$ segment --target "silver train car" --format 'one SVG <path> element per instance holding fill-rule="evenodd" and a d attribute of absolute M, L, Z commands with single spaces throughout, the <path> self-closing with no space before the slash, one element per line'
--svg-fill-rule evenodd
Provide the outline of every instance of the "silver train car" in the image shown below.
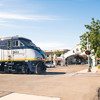
<path fill-rule="evenodd" d="M 11 73 L 35 73 L 40 74 L 46 72 L 46 67 L 45 62 L 46 56 L 44 52 L 45 51 L 43 51 L 33 43 L 32 42 L 32 41 L 26 38 L 16 36 L 14 37 L 10 37 L 0 38 L 0 72 Z"/>

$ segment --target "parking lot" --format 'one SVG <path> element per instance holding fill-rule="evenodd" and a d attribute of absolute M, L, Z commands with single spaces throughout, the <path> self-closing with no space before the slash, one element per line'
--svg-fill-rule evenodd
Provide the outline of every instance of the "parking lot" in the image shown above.
<path fill-rule="evenodd" d="M 63 66 L 65 67 L 58 66 L 55 68 L 49 68 L 47 69 L 47 73 L 43 75 L 39 75 L 33 74 L 29 75 L 23 74 L 0 74 L 0 96 L 4 96 L 5 95 L 13 92 L 16 93 L 22 93 L 35 95 L 42 96 L 58 97 L 62 99 L 60 100 L 97 100 L 97 91 L 100 86 L 100 74 L 98 73 L 89 73 L 85 75 L 75 75 L 69 76 L 67 75 L 84 69 L 87 69 L 87 65 L 73 65 L 71 66 Z"/>

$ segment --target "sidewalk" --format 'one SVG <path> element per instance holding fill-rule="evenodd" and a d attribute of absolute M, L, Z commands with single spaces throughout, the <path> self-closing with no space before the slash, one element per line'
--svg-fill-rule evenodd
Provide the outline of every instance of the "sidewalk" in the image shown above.
<path fill-rule="evenodd" d="M 71 73 L 66 73 L 65 76 L 71 76 L 84 75 L 82 74 L 86 75 L 89 74 L 100 73 L 100 69 L 99 72 L 97 67 L 92 67 L 90 72 L 89 73 L 88 68 L 83 70 Z"/>
<path fill-rule="evenodd" d="M 92 67 L 90 72 L 87 70 L 89 69 L 86 69 L 75 73 L 94 73 L 98 72 L 98 68 L 96 67 Z"/>

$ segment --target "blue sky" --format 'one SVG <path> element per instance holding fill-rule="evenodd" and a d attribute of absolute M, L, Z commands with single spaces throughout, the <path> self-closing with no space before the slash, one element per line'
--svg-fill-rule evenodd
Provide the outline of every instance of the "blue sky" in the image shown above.
<path fill-rule="evenodd" d="M 91 20 L 91 18 L 100 19 L 100 0 L 0 0 L 0 37 L 9 36 L 15 36 L 17 35 L 31 39 L 36 45 L 45 50 L 60 49 L 66 49 L 64 48 L 70 49 L 74 47 L 75 45 L 76 44 L 80 42 L 79 36 L 81 36 L 86 30 L 84 26 L 86 24 L 90 24 Z"/>

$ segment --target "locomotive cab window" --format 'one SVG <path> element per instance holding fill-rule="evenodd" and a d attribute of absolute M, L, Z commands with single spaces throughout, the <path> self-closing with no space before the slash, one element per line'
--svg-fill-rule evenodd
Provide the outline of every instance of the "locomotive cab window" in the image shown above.
<path fill-rule="evenodd" d="M 12 44 L 11 46 L 11 40 L 8 40 L 7 44 L 7 48 L 11 48 Z"/>
<path fill-rule="evenodd" d="M 20 40 L 21 44 L 19 45 L 23 46 L 24 44 L 24 46 L 29 48 L 32 47 L 36 48 L 36 45 L 30 40 L 22 38 L 20 38 Z"/>
<path fill-rule="evenodd" d="M 16 40 L 17 41 L 13 41 L 13 47 L 18 47 L 18 41 Z"/>
<path fill-rule="evenodd" d="M 13 47 L 20 47 L 24 46 L 24 44 L 18 40 L 14 40 L 16 41 L 13 41 Z"/>
<path fill-rule="evenodd" d="M 20 46 L 23 47 L 25 45 L 23 43 L 19 41 L 20 42 Z"/>

